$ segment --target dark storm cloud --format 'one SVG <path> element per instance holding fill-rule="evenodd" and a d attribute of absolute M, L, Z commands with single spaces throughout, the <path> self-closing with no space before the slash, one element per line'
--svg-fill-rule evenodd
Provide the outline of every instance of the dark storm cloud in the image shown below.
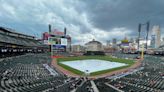
<path fill-rule="evenodd" d="M 67 27 L 68 31 L 67 33 L 73 37 L 73 43 L 76 43 L 84 41 L 88 41 L 94 38 L 103 42 L 110 39 L 115 38 L 121 39 L 126 35 L 133 37 L 137 37 L 137 31 L 138 23 L 144 23 L 150 20 L 151 27 L 156 24 L 161 26 L 162 31 L 164 28 L 164 0 L 26 0 L 22 1 L 18 7 L 19 0 L 0 0 L 1 5 L 0 6 L 0 26 L 10 27 L 17 31 L 33 35 L 38 33 L 41 37 L 42 32 L 48 31 L 48 24 L 51 23 L 54 28 L 63 31 L 64 27 Z M 144 26 L 142 30 L 145 30 Z"/>
<path fill-rule="evenodd" d="M 164 0 L 93 0 L 95 1 L 89 0 L 84 0 L 84 1 L 86 4 L 87 9 L 86 10 L 88 14 L 89 19 L 91 20 L 94 26 L 99 28 L 101 29 L 108 30 L 114 27 L 126 27 L 133 30 L 136 30 L 138 26 L 138 23 L 144 23 L 148 21 L 150 21 L 152 25 L 157 24 L 164 26 L 163 15 L 164 17 Z"/>

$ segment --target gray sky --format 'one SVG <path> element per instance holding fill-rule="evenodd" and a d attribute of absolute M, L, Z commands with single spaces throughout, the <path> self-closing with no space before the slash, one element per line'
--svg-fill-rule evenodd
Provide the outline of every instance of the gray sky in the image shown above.
<path fill-rule="evenodd" d="M 164 0 L 22 0 L 24 1 L 16 0 L 0 0 L 0 26 L 8 27 L 16 30 L 16 31 L 28 34 L 33 35 L 41 36 L 41 33 L 48 31 L 48 24 L 51 23 L 53 27 L 59 30 L 63 31 L 65 26 L 66 28 L 67 26 L 68 34 L 72 36 L 73 44 L 83 44 L 88 41 L 95 39 L 105 43 L 107 40 L 111 40 L 113 38 L 121 39 L 128 35 L 128 39 L 132 37 L 136 38 L 138 34 L 137 35 L 137 31 L 138 23 L 144 23 L 150 20 L 151 29 L 153 25 L 160 25 L 162 34 L 163 36 L 164 22 Z M 144 26 L 142 30 L 145 30 Z"/>

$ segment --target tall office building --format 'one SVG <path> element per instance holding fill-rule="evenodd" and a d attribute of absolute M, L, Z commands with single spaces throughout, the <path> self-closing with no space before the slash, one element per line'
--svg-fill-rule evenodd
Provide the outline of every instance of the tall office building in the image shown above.
<path fill-rule="evenodd" d="M 155 48 L 155 40 L 156 42 L 155 37 L 156 39 L 155 35 L 152 35 L 151 38 L 151 48 Z"/>
<path fill-rule="evenodd" d="M 160 37 L 161 39 L 160 26 L 153 26 L 152 32 L 153 34 L 151 35 L 155 35 L 155 48 L 157 48 L 161 45 L 161 41 Z"/>
<path fill-rule="evenodd" d="M 112 44 L 116 44 L 117 43 L 117 39 L 115 38 L 113 38 Z"/>
<path fill-rule="evenodd" d="M 163 36 L 162 41 L 164 41 L 164 37 Z"/>

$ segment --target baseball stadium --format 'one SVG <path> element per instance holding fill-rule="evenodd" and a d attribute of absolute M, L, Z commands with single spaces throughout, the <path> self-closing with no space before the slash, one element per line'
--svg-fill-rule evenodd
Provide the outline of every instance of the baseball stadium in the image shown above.
<path fill-rule="evenodd" d="M 0 0 L 0 92 L 164 92 L 164 24 L 163 18 L 164 14 L 164 2 L 161 0 L 94 0 L 26 0 Z"/>

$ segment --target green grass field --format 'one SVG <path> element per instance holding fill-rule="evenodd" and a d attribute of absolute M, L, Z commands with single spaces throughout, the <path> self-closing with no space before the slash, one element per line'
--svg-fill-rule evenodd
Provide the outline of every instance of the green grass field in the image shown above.
<path fill-rule="evenodd" d="M 104 70 L 95 72 L 93 72 L 89 75 L 92 76 L 103 74 L 109 72 L 110 72 L 121 69 L 129 67 L 135 63 L 134 60 L 130 60 L 118 58 L 113 58 L 109 56 L 78 56 L 76 57 L 70 57 L 58 58 L 57 60 L 57 64 L 62 67 L 76 74 L 80 75 L 84 75 L 84 72 L 78 70 L 68 66 L 61 63 L 59 62 L 67 62 L 77 60 L 93 59 L 105 60 L 113 62 L 118 62 L 128 64 L 127 66 L 124 66 L 111 69 Z"/>

